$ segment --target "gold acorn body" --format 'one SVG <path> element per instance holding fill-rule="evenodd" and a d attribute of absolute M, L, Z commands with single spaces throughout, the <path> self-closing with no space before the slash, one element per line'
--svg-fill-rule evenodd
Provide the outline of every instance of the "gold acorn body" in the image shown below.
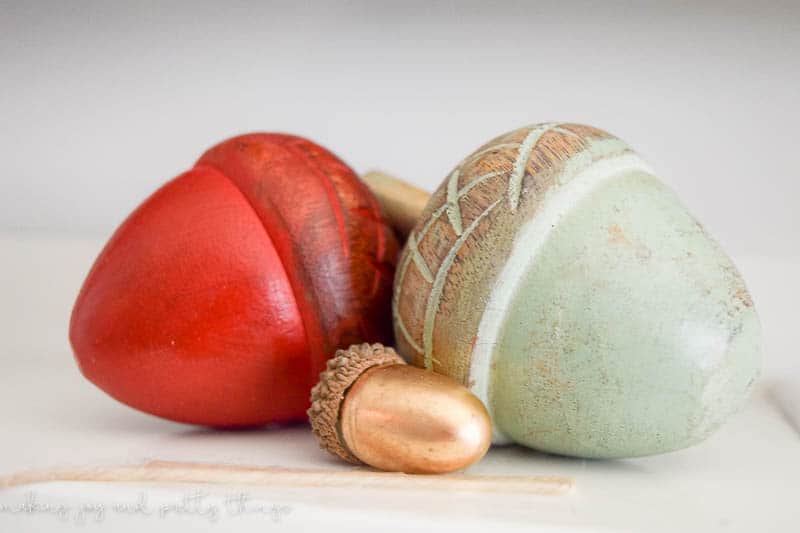
<path fill-rule="evenodd" d="M 392 349 L 378 344 L 362 344 L 338 351 L 312 392 L 312 404 L 309 415 L 312 427 L 323 448 L 354 464 L 364 463 L 382 470 L 419 474 L 445 473 L 460 470 L 479 460 L 486 452 L 491 442 L 491 424 L 488 413 L 479 399 L 451 378 L 407 365 Z"/>

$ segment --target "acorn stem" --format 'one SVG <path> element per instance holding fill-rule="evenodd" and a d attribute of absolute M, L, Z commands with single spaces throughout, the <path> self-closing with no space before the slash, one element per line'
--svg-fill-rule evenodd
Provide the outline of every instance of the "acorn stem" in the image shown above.
<path fill-rule="evenodd" d="M 370 171 L 361 178 L 366 183 L 376 196 L 386 217 L 401 239 L 405 240 L 420 217 L 430 198 L 429 193 L 413 185 L 379 171 Z"/>

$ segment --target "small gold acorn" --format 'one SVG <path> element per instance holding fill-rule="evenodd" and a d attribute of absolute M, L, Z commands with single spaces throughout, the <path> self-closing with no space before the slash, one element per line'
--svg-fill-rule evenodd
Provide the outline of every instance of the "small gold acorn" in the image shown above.
<path fill-rule="evenodd" d="M 445 473 L 463 469 L 481 459 L 490 446 L 492 430 L 489 415 L 479 399 L 452 378 L 407 365 L 393 349 L 382 345 L 365 343 L 337 351 L 311 392 L 311 406 L 308 412 L 313 432 L 323 448 L 353 464 L 366 464 L 382 470 L 419 474 Z"/>

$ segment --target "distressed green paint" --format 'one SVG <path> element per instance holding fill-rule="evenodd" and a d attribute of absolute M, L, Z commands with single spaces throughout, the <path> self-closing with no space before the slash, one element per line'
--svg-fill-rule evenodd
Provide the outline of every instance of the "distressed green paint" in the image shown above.
<path fill-rule="evenodd" d="M 686 210 L 671 190 L 643 171 L 632 171 L 605 181 L 575 204 L 550 232 L 526 270 L 505 315 L 492 356 L 489 403 L 498 429 L 517 442 L 540 450 L 567 455 L 610 458 L 646 455 L 683 448 L 704 439 L 741 405 L 760 369 L 760 325 L 743 281 L 728 257 Z"/>
<path fill-rule="evenodd" d="M 650 168 L 624 142 L 603 131 L 584 125 L 551 123 L 529 126 L 497 137 L 463 160 L 434 194 L 409 239 L 395 277 L 393 311 L 399 351 L 413 364 L 447 374 L 470 388 L 486 404 L 495 424 L 494 442 L 515 442 L 549 452 L 587 457 L 622 457 L 646 455 L 687 447 L 705 438 L 742 405 L 760 368 L 760 327 L 748 293 L 732 262 L 685 209 L 673 193 L 650 174 Z"/>

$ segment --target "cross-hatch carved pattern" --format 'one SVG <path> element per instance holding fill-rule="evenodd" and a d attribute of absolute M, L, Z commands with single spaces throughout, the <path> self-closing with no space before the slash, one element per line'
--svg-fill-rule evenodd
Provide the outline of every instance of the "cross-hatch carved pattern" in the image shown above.
<path fill-rule="evenodd" d="M 412 258 L 423 278 L 429 283 L 433 283 L 433 275 L 418 249 L 417 240 L 412 231 L 409 235 L 408 240 L 408 248 Z"/>
<path fill-rule="evenodd" d="M 460 175 L 461 166 L 458 166 L 451 174 L 448 180 L 447 185 L 446 209 L 449 220 L 457 236 L 460 236 L 463 230 L 459 200 L 460 196 L 458 192 L 458 183 Z"/>
<path fill-rule="evenodd" d="M 521 199 L 522 189 L 522 182 L 526 174 L 526 168 L 532 154 L 537 147 L 539 142 L 548 132 L 555 131 L 563 134 L 567 134 L 580 137 L 572 131 L 562 128 L 560 124 L 543 124 L 531 130 L 521 144 L 509 178 L 507 194 L 508 194 L 509 206 L 512 212 L 516 210 Z"/>
<path fill-rule="evenodd" d="M 522 183 L 526 174 L 527 164 L 541 139 L 549 132 L 554 131 L 564 134 L 580 137 L 575 132 L 562 128 L 560 124 L 549 123 L 531 128 L 522 143 L 502 143 L 491 146 L 479 151 L 465 159 L 448 177 L 445 202 L 433 212 L 423 228 L 415 235 L 411 232 L 408 242 L 408 252 L 398 273 L 397 291 L 393 300 L 395 319 L 401 332 L 409 344 L 424 356 L 425 367 L 431 370 L 434 360 L 432 352 L 434 322 L 444 284 L 457 252 L 483 219 L 496 207 L 500 204 L 500 199 L 489 205 L 464 231 L 459 202 L 470 190 L 484 181 L 509 171 L 494 171 L 479 176 L 459 189 L 458 184 L 462 169 L 479 157 L 496 150 L 509 147 L 518 147 L 518 152 L 509 174 L 506 196 L 511 210 L 515 212 L 521 199 L 522 191 Z M 410 261 L 413 261 L 425 281 L 432 285 L 426 305 L 423 326 L 423 345 L 421 346 L 413 339 L 397 309 L 397 301 L 402 283 Z M 419 250 L 418 245 L 432 226 L 444 213 L 457 238 L 435 274 L 430 269 Z"/>
<path fill-rule="evenodd" d="M 498 199 L 485 209 L 458 238 L 450 249 L 436 273 L 428 298 L 423 326 L 423 336 L 424 364 L 426 369 L 432 369 L 433 363 L 433 355 L 432 351 L 435 317 L 448 273 L 455 259 L 456 254 L 467 239 L 485 217 L 489 215 L 496 206 L 502 201 Z"/>
<path fill-rule="evenodd" d="M 407 247 L 409 251 L 405 258 L 404 263 L 399 267 L 398 278 L 401 282 L 404 277 L 410 261 L 414 261 L 424 279 L 430 283 L 433 283 L 433 274 L 418 249 L 418 243 L 424 238 L 431 227 L 441 216 L 447 210 L 447 204 L 445 203 L 432 213 L 425 225 L 415 236 L 412 231 L 409 235 Z M 479 176 L 458 190 L 456 198 L 457 200 L 468 194 L 471 189 L 487 180 L 497 176 L 503 173 L 502 171 L 492 171 Z"/>
<path fill-rule="evenodd" d="M 411 261 L 414 262 L 423 278 L 429 283 L 433 283 L 433 275 L 418 249 L 418 242 L 422 240 L 435 222 L 440 218 L 445 211 L 447 206 L 444 204 L 435 210 L 418 234 L 410 233 L 407 245 L 408 251 L 405 256 L 403 263 L 398 267 L 396 289 L 393 299 L 393 314 L 400 330 L 407 342 L 419 353 L 425 352 L 412 337 L 397 310 L 397 301 L 404 277 Z M 487 180 L 502 174 L 502 171 L 492 171 L 479 176 L 459 189 L 457 197 L 459 199 L 469 193 L 471 189 Z"/>

